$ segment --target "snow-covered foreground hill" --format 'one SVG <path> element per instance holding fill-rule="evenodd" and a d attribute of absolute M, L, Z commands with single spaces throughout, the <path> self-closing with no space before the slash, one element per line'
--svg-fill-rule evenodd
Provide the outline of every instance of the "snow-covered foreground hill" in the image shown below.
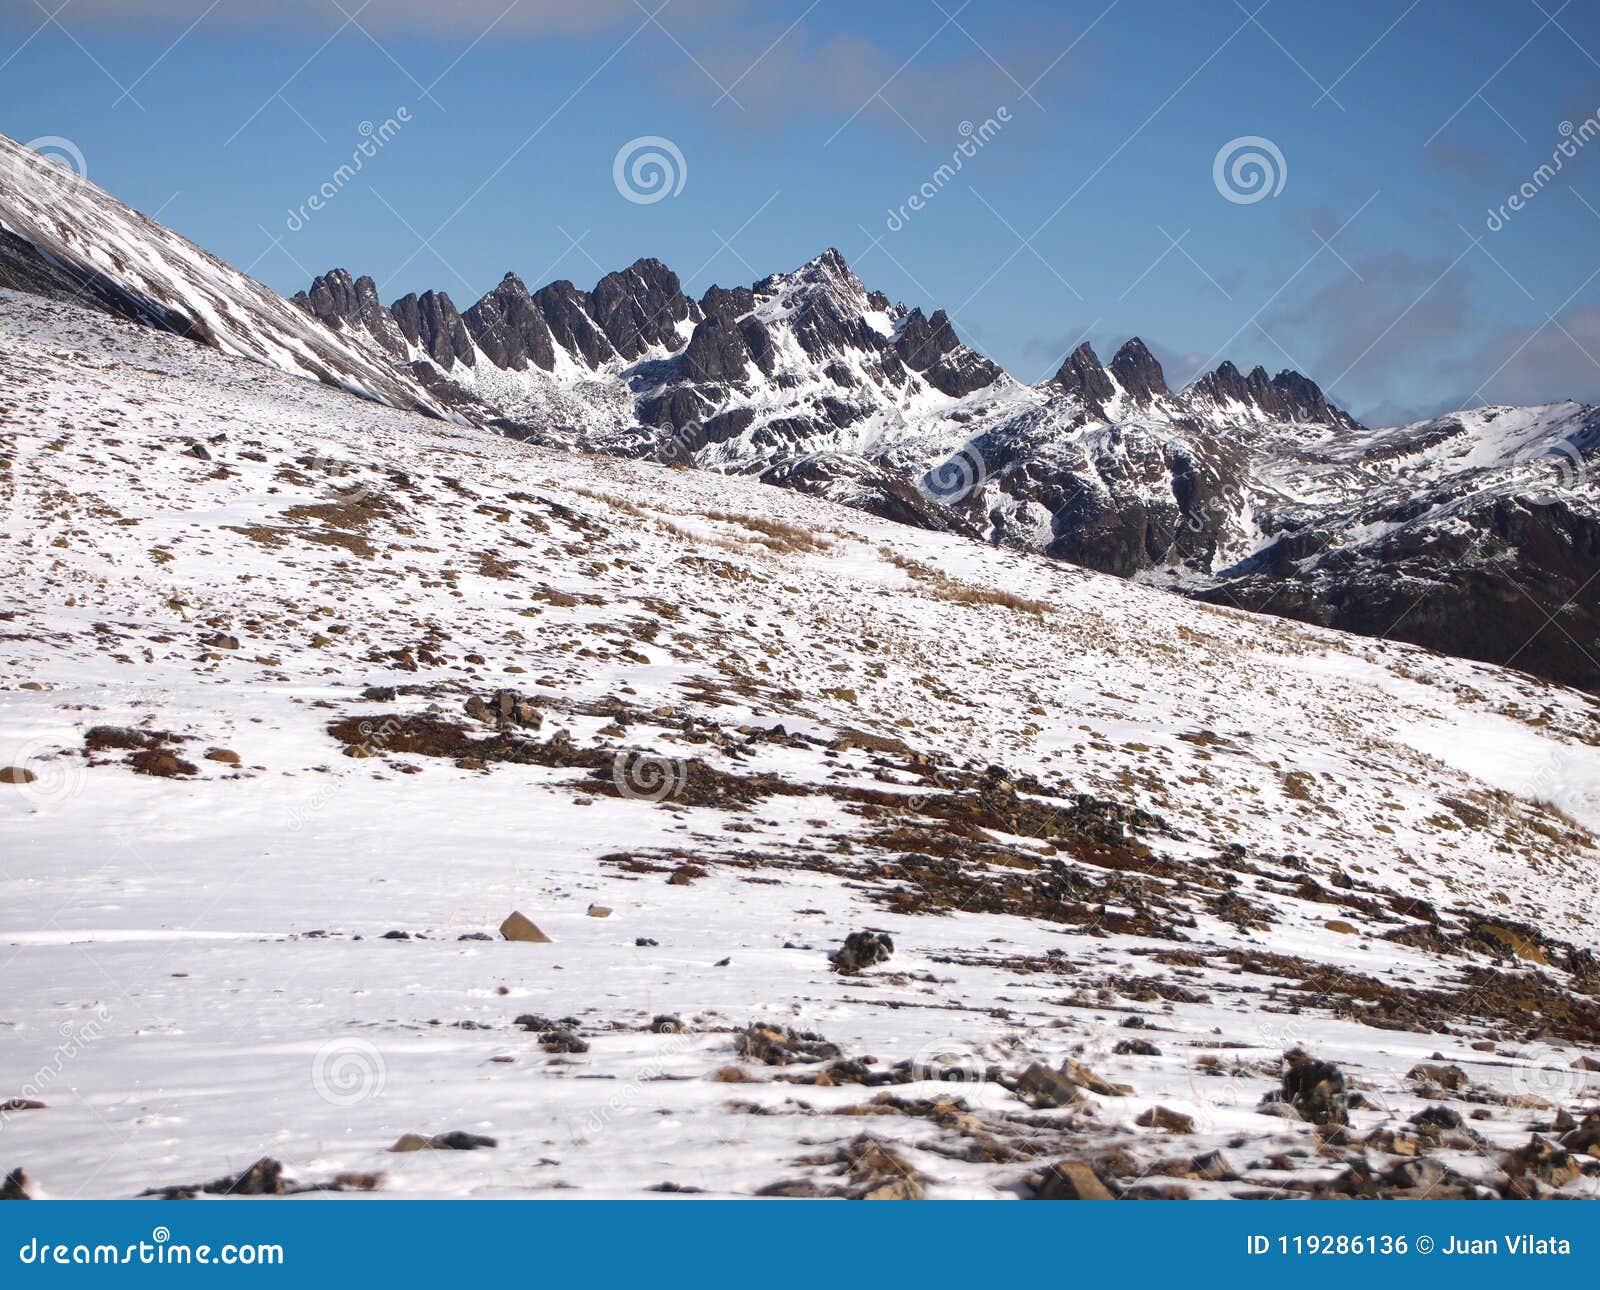
<path fill-rule="evenodd" d="M 222 1192 L 337 1187 L 393 1196 L 633 1195 L 650 1190 L 953 1196 L 1508 1192 L 1592 1196 L 1600 1189 L 1600 907 L 1600 707 L 1591 697 L 1482 665 L 1203 605 L 1036 557 L 903 526 L 755 482 L 548 449 L 386 408 L 98 314 L 0 292 L 0 973 L 0 1172 L 25 1169 L 9 1186 L 60 1196 L 115 1196 L 222 1181 Z M 502 939 L 496 929 L 516 909 L 549 935 L 543 944 Z"/>

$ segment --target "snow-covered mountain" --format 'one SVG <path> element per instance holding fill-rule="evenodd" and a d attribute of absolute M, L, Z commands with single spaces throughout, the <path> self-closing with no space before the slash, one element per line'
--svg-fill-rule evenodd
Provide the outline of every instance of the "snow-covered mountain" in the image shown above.
<path fill-rule="evenodd" d="M 1135 337 L 1104 364 L 1086 343 L 1037 387 L 1020 383 L 959 340 L 946 314 L 903 306 L 868 288 L 832 248 L 794 271 L 691 298 L 668 266 L 644 258 L 586 290 L 562 280 L 531 291 L 514 273 L 465 310 L 436 290 L 382 304 L 371 279 L 333 269 L 294 298 L 295 307 L 91 186 L 0 139 L 0 284 L 93 300 L 107 309 L 403 407 L 418 407 L 537 442 L 745 475 L 932 530 L 968 534 L 1223 603 L 1413 642 L 1600 690 L 1600 603 L 1589 588 L 1600 569 L 1599 410 L 1570 404 L 1528 409 L 1480 409 L 1425 424 L 1373 431 L 1359 425 L 1303 374 L 1221 366 L 1181 390 L 1170 389 L 1156 357 Z"/>
<path fill-rule="evenodd" d="M 87 304 L 285 371 L 302 374 L 394 406 L 438 412 L 441 407 L 408 376 L 320 327 L 278 295 L 155 221 L 120 202 L 70 169 L 0 134 L 0 286 Z"/>
<path fill-rule="evenodd" d="M 1134 337 L 1106 364 L 1084 343 L 1048 382 L 1026 387 L 959 341 L 946 315 L 898 305 L 866 287 L 834 249 L 794 271 L 691 300 L 665 265 L 643 260 L 583 293 L 564 281 L 530 294 L 514 276 L 463 314 L 442 294 L 378 305 L 370 281 L 335 270 L 296 301 L 359 343 L 371 343 L 425 373 L 425 383 L 511 432 L 542 440 L 760 478 L 922 527 L 967 533 L 1213 600 L 1514 665 L 1585 688 L 1600 689 L 1600 600 L 1584 593 L 1600 567 L 1597 410 L 1577 405 L 1478 410 L 1419 425 L 1372 431 L 1355 422 L 1303 374 L 1222 366 L 1175 392 L 1148 347 Z"/>
<path fill-rule="evenodd" d="M 1020 550 L 912 527 L 747 479 L 580 452 L 372 403 L 79 305 L 0 289 L 0 856 L 2 1194 L 71 1196 L 372 1190 L 376 1196 L 641 1196 L 661 1192 L 878 1197 L 1595 1196 L 1600 1193 L 1599 764 L 1593 700 L 1521 673 L 1191 600 Z M 537 944 L 498 933 L 514 909 L 549 937 Z"/>

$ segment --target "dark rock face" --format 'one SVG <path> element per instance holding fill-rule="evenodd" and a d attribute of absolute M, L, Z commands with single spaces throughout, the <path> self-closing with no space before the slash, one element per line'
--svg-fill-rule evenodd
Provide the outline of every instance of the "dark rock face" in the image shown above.
<path fill-rule="evenodd" d="M 587 311 L 588 296 L 563 279 L 540 289 L 533 296 L 534 302 L 548 325 L 555 343 L 583 361 L 593 370 L 616 355 L 615 348 Z"/>
<path fill-rule="evenodd" d="M 1201 599 L 1372 636 L 1390 638 L 1493 664 L 1513 667 L 1583 689 L 1600 692 L 1600 668 L 1593 643 L 1600 639 L 1600 602 L 1583 592 L 1600 566 L 1600 522 L 1560 501 L 1545 503 L 1503 497 L 1457 514 L 1451 526 L 1402 529 L 1356 553 L 1337 546 L 1337 536 L 1311 529 L 1288 533 L 1216 586 L 1196 593 Z"/>
<path fill-rule="evenodd" d="M 701 311 L 708 317 L 717 317 L 726 322 L 733 322 L 750 312 L 755 306 L 755 296 L 753 291 L 746 287 L 725 288 L 714 285 L 705 292 L 700 302 Z"/>
<path fill-rule="evenodd" d="M 1257 366 L 1245 377 L 1234 364 L 1225 361 L 1213 372 L 1201 378 L 1189 391 L 1191 397 L 1220 405 L 1234 401 L 1256 409 L 1274 420 L 1307 422 L 1356 428 L 1356 423 L 1346 413 L 1328 403 L 1318 385 L 1297 372 L 1285 371 L 1270 379 L 1264 368 Z"/>
<path fill-rule="evenodd" d="M 590 298 L 591 312 L 617 355 L 632 362 L 654 347 L 676 348 L 679 343 L 678 325 L 691 318 L 693 303 L 683 293 L 677 276 L 657 259 L 640 259 L 625 271 L 610 273 L 600 280 Z"/>
<path fill-rule="evenodd" d="M 1053 378 L 1053 382 L 1067 394 L 1077 397 L 1101 416 L 1103 403 L 1115 395 L 1115 387 L 1089 342 L 1085 341 L 1077 347 L 1063 363 Z"/>
<path fill-rule="evenodd" d="M 1126 342 L 1116 353 L 1110 365 L 1110 374 L 1137 404 L 1147 404 L 1169 393 L 1161 366 L 1142 341 L 1136 337 Z"/>
<path fill-rule="evenodd" d="M 407 352 L 393 315 L 380 304 L 373 279 L 369 276 L 354 278 L 344 269 L 337 268 L 314 280 L 309 291 L 297 294 L 291 301 L 331 328 L 366 331 L 393 357 L 402 359 Z"/>
<path fill-rule="evenodd" d="M 679 370 L 686 379 L 697 382 L 738 382 L 744 380 L 750 355 L 741 330 L 718 317 L 709 317 L 697 325 L 681 357 Z"/>
<path fill-rule="evenodd" d="M 471 367 L 477 358 L 470 333 L 448 294 L 429 290 L 420 296 L 408 295 L 395 302 L 390 310 L 401 333 L 409 342 L 422 348 L 437 364 L 447 367 L 457 359 Z"/>
<path fill-rule="evenodd" d="M 944 310 L 938 310 L 929 318 L 925 318 L 920 309 L 914 308 L 906 316 L 893 346 L 907 368 L 920 373 L 932 387 L 953 398 L 962 398 L 990 385 L 1002 375 L 1000 368 L 983 356 L 963 348 Z"/>
<path fill-rule="evenodd" d="M 498 366 L 518 371 L 526 370 L 531 364 L 549 372 L 555 365 L 555 348 L 550 328 L 521 279 L 509 272 L 499 285 L 465 312 L 463 319 L 470 333 L 490 360 Z"/>

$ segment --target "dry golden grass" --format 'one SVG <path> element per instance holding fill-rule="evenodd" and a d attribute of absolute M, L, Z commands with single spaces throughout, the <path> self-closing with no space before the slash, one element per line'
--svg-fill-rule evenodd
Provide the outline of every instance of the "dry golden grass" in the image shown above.
<path fill-rule="evenodd" d="M 880 547 L 880 555 L 929 590 L 936 598 L 950 602 L 973 605 L 993 605 L 1041 617 L 1053 609 L 1048 603 L 1024 597 L 999 589 L 977 587 L 960 581 L 933 567 L 888 547 Z"/>

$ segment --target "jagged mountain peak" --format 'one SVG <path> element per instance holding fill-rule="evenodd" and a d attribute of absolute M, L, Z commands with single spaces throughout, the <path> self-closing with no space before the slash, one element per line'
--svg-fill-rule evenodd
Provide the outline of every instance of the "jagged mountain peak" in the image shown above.
<path fill-rule="evenodd" d="M 1359 428 L 1359 423 L 1342 410 L 1329 403 L 1319 385 L 1299 372 L 1287 369 L 1270 378 L 1263 366 L 1257 365 L 1245 376 L 1232 361 L 1224 360 L 1214 371 L 1201 377 L 1184 392 L 1185 399 L 1209 406 L 1216 411 L 1240 406 L 1271 420 Z"/>
<path fill-rule="evenodd" d="M 1090 342 L 1086 340 L 1078 345 L 1064 361 L 1048 384 L 1056 386 L 1065 394 L 1076 397 L 1100 415 L 1104 415 L 1103 404 L 1115 396 L 1116 388 Z"/>
<path fill-rule="evenodd" d="M 1147 404 L 1169 393 L 1161 365 L 1141 339 L 1135 336 L 1124 343 L 1115 354 L 1109 366 L 1109 373 L 1136 403 Z"/>

